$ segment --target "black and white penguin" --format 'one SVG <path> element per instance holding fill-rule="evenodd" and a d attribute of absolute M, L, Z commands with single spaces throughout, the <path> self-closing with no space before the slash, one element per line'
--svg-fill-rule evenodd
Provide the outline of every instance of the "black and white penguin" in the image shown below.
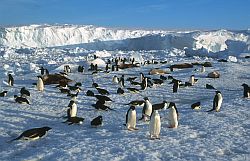
<path fill-rule="evenodd" d="M 119 87 L 117 90 L 117 94 L 124 94 L 124 90 L 123 89 Z"/>
<path fill-rule="evenodd" d="M 62 123 L 68 123 L 68 125 L 77 124 L 82 124 L 85 119 L 81 117 L 68 117 L 68 119 L 64 122 Z"/>
<path fill-rule="evenodd" d="M 178 124 L 179 114 L 175 104 L 176 103 L 170 102 L 168 109 L 169 109 L 168 118 L 169 129 L 170 128 L 177 128 L 178 126 Z"/>
<path fill-rule="evenodd" d="M 131 106 L 127 112 L 126 115 L 126 128 L 131 131 L 135 130 L 139 130 L 136 128 L 136 113 L 135 106 Z"/>
<path fill-rule="evenodd" d="M 136 106 L 140 106 L 144 105 L 145 101 L 143 100 L 136 100 L 132 101 L 127 104 L 124 105 Z"/>
<path fill-rule="evenodd" d="M 98 101 L 94 104 L 91 105 L 94 107 L 96 108 L 94 109 L 100 110 L 104 110 L 106 111 L 111 110 L 115 110 L 113 109 L 112 109 L 108 106 L 105 105 L 105 101 L 101 100 L 96 100 Z"/>
<path fill-rule="evenodd" d="M 70 117 L 76 117 L 77 115 L 77 106 L 75 102 L 76 101 L 71 100 L 68 106 L 69 107 L 67 111 L 67 116 Z"/>
<path fill-rule="evenodd" d="M 215 89 L 212 85 L 208 84 L 206 84 L 206 89 Z"/>
<path fill-rule="evenodd" d="M 161 102 L 163 103 L 153 104 L 152 107 L 153 110 L 157 110 L 166 109 L 167 108 L 168 102 L 166 101 Z"/>
<path fill-rule="evenodd" d="M 250 87 L 248 85 L 244 83 L 245 84 L 242 84 L 244 92 L 243 90 L 243 97 L 246 98 L 250 98 Z"/>
<path fill-rule="evenodd" d="M 191 106 L 192 109 L 197 110 L 201 108 L 200 104 L 202 103 L 198 102 L 195 102 L 197 103 L 193 103 Z"/>
<path fill-rule="evenodd" d="M 173 93 L 176 93 L 179 88 L 180 81 L 175 79 L 173 79 Z"/>
<path fill-rule="evenodd" d="M 194 75 L 191 75 L 189 81 L 189 82 L 191 85 L 192 87 L 195 83 L 195 80 Z"/>
<path fill-rule="evenodd" d="M 101 95 L 94 95 L 94 98 L 95 96 L 98 100 L 105 101 L 111 101 L 113 100 L 108 97 L 109 96 Z"/>
<path fill-rule="evenodd" d="M 100 93 L 102 95 L 109 95 L 109 92 L 105 89 L 99 88 L 101 87 L 96 87 L 96 88 L 99 94 Z"/>
<path fill-rule="evenodd" d="M 29 99 L 27 99 L 23 97 L 19 97 L 16 95 L 14 95 L 15 100 L 17 103 L 24 104 L 30 104 L 28 100 Z"/>
<path fill-rule="evenodd" d="M 17 140 L 23 139 L 24 140 L 35 140 L 40 138 L 46 135 L 48 131 L 52 129 L 52 128 L 45 126 L 46 127 L 36 128 L 35 128 L 24 131 L 21 135 L 14 139 L 9 142 L 11 142 Z"/>
<path fill-rule="evenodd" d="M 119 80 L 119 83 L 120 87 L 124 87 L 125 85 L 124 79 L 124 75 L 122 75 Z"/>
<path fill-rule="evenodd" d="M 20 91 L 22 97 L 26 97 L 26 96 L 30 97 L 30 92 L 24 87 L 22 87 Z"/>
<path fill-rule="evenodd" d="M 97 127 L 102 125 L 103 120 L 102 116 L 99 116 L 95 118 L 91 121 L 91 126 L 93 127 Z"/>
<path fill-rule="evenodd" d="M 127 88 L 127 90 L 128 90 L 132 93 L 138 93 L 139 91 L 139 89 L 133 88 Z"/>
<path fill-rule="evenodd" d="M 119 82 L 118 77 L 116 75 L 112 78 L 112 82 L 118 84 Z"/>
<path fill-rule="evenodd" d="M 13 86 L 14 84 L 14 79 L 12 75 L 10 74 L 8 74 L 8 84 L 9 86 Z"/>
<path fill-rule="evenodd" d="M 220 91 L 216 91 L 216 93 L 213 100 L 213 108 L 210 110 L 206 112 L 210 112 L 216 110 L 214 111 L 219 112 L 222 104 L 223 99 L 222 95 Z"/>
<path fill-rule="evenodd" d="M 44 83 L 41 76 L 36 76 L 38 77 L 37 84 L 37 90 L 40 91 L 44 91 Z"/>
<path fill-rule="evenodd" d="M 8 91 L 4 91 L 0 93 L 0 97 L 5 97 L 6 96 Z"/>
<path fill-rule="evenodd" d="M 65 65 L 64 68 L 64 72 L 66 73 L 70 73 L 71 71 L 71 69 L 69 65 Z"/>
<path fill-rule="evenodd" d="M 45 68 L 43 67 L 42 66 L 39 70 L 41 71 L 41 75 L 44 75 L 45 73 Z"/>
<path fill-rule="evenodd" d="M 150 139 L 160 139 L 161 122 L 160 116 L 158 112 L 158 110 L 154 110 L 153 114 L 152 115 L 150 120 L 149 127 Z"/>
<path fill-rule="evenodd" d="M 148 85 L 147 81 L 148 83 L 147 79 L 149 78 L 145 77 L 144 78 L 142 81 L 141 86 L 141 90 L 146 90 L 148 86 Z"/>
<path fill-rule="evenodd" d="M 142 111 L 142 118 L 138 120 L 141 120 L 148 121 L 149 117 L 151 116 L 152 112 L 153 108 L 152 110 L 152 106 L 151 102 L 150 102 L 148 97 L 145 97 L 144 100 L 145 101 Z"/>

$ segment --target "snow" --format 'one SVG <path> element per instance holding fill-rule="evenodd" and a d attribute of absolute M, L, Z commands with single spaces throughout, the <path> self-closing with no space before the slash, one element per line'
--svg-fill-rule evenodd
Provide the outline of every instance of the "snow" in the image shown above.
<path fill-rule="evenodd" d="M 149 50 L 90 50 L 80 47 L 70 48 L 66 47 L 56 48 L 29 48 L 21 51 L 11 47 L 17 45 L 17 40 L 7 39 L 5 40 L 13 43 L 1 48 L 0 61 L 0 87 L 0 92 L 4 90 L 9 91 L 6 97 L 0 97 L 0 117 L 1 121 L 0 132 L 0 160 L 7 160 L 226 160 L 250 160 L 250 115 L 249 106 L 250 100 L 243 98 L 242 82 L 250 85 L 250 60 L 242 56 L 248 54 L 247 50 L 232 53 L 211 51 L 212 47 L 207 46 L 208 44 L 200 42 L 204 49 L 188 49 L 198 52 L 189 55 L 177 46 L 173 47 L 169 44 L 170 48 Z M 199 72 L 200 66 L 188 69 L 175 70 L 170 74 L 175 78 L 187 82 L 192 74 L 199 80 L 194 86 L 179 89 L 177 93 L 172 93 L 172 85 L 168 79 L 161 85 L 150 88 L 137 94 L 129 93 L 125 88 L 125 95 L 117 95 L 116 91 L 119 85 L 111 82 L 114 75 L 120 76 L 124 74 L 126 78 L 135 76 L 139 77 L 140 71 L 152 78 L 159 78 L 159 75 L 147 75 L 150 70 L 156 68 L 167 70 L 170 65 L 180 63 L 204 62 L 207 61 L 212 62 L 213 67 L 207 68 L 204 73 Z M 137 131 L 127 131 L 124 126 L 126 113 L 129 107 L 126 103 L 138 99 L 142 99 L 147 96 L 153 104 L 162 102 L 163 100 L 175 102 L 180 116 L 179 127 L 175 129 L 168 129 L 168 115 L 169 109 L 159 111 L 161 118 L 161 125 L 160 140 L 149 140 L 149 124 L 137 120 Z M 78 109 L 77 116 L 86 118 L 82 125 L 68 125 L 63 123 L 70 98 L 63 94 L 53 85 L 45 85 L 45 92 L 38 92 L 32 83 L 36 83 L 40 66 L 46 68 L 52 73 L 62 72 L 65 64 L 75 69 L 67 76 L 71 79 L 82 83 L 82 89 L 76 101 Z M 76 69 L 80 64 L 85 66 L 91 61 L 94 54 L 99 55 L 96 63 L 101 64 L 108 59 L 118 56 L 129 58 L 133 56 L 136 60 L 141 62 L 152 59 L 158 62 L 165 60 L 167 64 L 153 64 L 106 73 L 102 72 L 92 75 L 92 71 L 86 71 L 79 74 Z M 88 89 L 98 93 L 91 85 L 93 80 L 102 88 L 106 89 L 111 93 L 109 97 L 115 101 L 108 104 L 117 111 L 97 111 L 90 105 L 95 103 L 96 99 L 85 94 Z M 48 126 L 52 128 L 45 137 L 36 141 L 17 141 L 10 143 L 6 142 L 15 138 L 25 130 L 43 126 Z M 210 84 L 222 92 L 223 100 L 221 112 L 205 112 L 212 108 L 213 98 L 215 94 L 214 90 L 205 89 L 205 84 Z M 18 94 L 22 87 L 26 87 L 31 93 L 30 101 L 32 105 L 24 105 L 15 103 L 13 95 Z M 63 32 L 62 26 L 36 26 L 22 27 L 22 30 L 44 30 L 48 27 Z M 103 116 L 103 126 L 96 128 L 90 126 L 91 120 L 99 115 Z M 214 33 L 216 42 L 222 44 L 216 45 L 221 51 L 225 49 L 224 41 L 217 41 L 219 37 L 214 32 L 208 36 L 212 41 Z M 219 71 L 222 76 L 218 79 L 210 79 L 205 77 L 212 71 Z M 15 82 L 13 87 L 9 87 L 6 83 L 9 71 L 13 74 Z M 191 110 L 191 104 L 199 101 L 201 102 L 201 110 Z M 238 36 L 237 41 L 246 42 L 244 36 L 235 31 L 233 40 Z M 151 41 L 146 41 L 143 37 L 136 40 L 138 44 L 149 46 Z M 141 117 L 143 107 L 136 107 L 137 119 Z M 229 62 L 217 62 L 218 55 L 226 58 Z M 174 34 L 183 34 L 194 35 L 201 32 L 182 32 Z M 105 28 L 98 28 L 99 37 L 103 36 L 101 32 L 107 32 Z M 63 27 L 67 30 L 80 27 L 68 25 Z M 221 30 L 222 37 L 227 35 L 227 31 Z M 81 26 L 86 29 L 93 29 L 93 26 Z M 187 44 L 192 44 L 193 38 L 191 39 L 186 40 Z M 130 83 L 126 81 L 124 87 L 131 87 Z M 162 35 L 164 42 L 167 35 Z M 117 29 L 116 33 L 121 32 Z"/>

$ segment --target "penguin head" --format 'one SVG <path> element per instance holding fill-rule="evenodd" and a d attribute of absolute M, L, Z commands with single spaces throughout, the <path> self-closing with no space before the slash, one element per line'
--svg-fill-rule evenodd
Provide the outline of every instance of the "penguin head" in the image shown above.
<path fill-rule="evenodd" d="M 248 85 L 244 83 L 240 86 L 247 87 L 248 87 Z"/>
<path fill-rule="evenodd" d="M 135 106 L 131 106 L 130 108 L 131 110 L 135 110 Z"/>
<path fill-rule="evenodd" d="M 101 115 L 97 117 L 98 119 L 98 120 L 102 121 L 103 119 Z"/>
<path fill-rule="evenodd" d="M 145 102 L 146 100 L 150 100 L 149 99 L 148 97 L 144 97 Z"/>
<path fill-rule="evenodd" d="M 218 94 L 222 92 L 219 91 L 215 91 L 217 95 Z"/>
<path fill-rule="evenodd" d="M 174 102 L 170 102 L 168 108 L 175 107 L 175 103 Z"/>
<path fill-rule="evenodd" d="M 51 128 L 47 126 L 43 127 L 42 128 L 47 131 L 48 131 L 52 129 L 53 128 Z"/>
<path fill-rule="evenodd" d="M 98 84 L 96 83 L 92 83 L 92 86 L 96 88 L 98 87 Z"/>

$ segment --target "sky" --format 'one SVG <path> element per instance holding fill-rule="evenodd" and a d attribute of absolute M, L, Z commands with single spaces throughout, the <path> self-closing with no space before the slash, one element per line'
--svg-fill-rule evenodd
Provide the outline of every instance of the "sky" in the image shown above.
<path fill-rule="evenodd" d="M 22 25 L 37 24 L 74 24 L 91 25 L 107 27 L 130 28 L 157 29 L 238 29 L 250 29 L 250 0 L 0 0 L 0 25 L 3 26 Z"/>

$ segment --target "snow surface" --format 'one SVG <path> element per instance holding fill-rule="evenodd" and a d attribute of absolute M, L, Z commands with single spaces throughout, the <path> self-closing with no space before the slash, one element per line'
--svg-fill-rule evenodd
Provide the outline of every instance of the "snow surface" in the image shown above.
<path fill-rule="evenodd" d="M 7 40 L 10 45 L 0 48 L 0 92 L 4 90 L 9 91 L 6 97 L 0 97 L 0 117 L 1 121 L 0 132 L 0 160 L 111 160 L 221 160 L 250 160 L 250 99 L 244 99 L 242 83 L 250 84 L 250 59 L 245 59 L 239 51 L 229 55 L 220 52 L 216 54 L 225 54 L 229 62 L 218 62 L 216 57 L 210 56 L 211 52 L 198 52 L 188 56 L 184 49 L 173 47 L 157 50 L 136 50 L 132 51 L 124 50 L 88 50 L 81 47 L 65 48 L 27 48 L 18 49 L 10 47 L 12 40 L 14 46 L 19 43 L 13 39 Z M 214 67 L 206 68 L 206 72 L 200 73 L 200 65 L 190 69 L 175 70 L 170 74 L 175 78 L 188 82 L 190 75 L 194 74 L 198 81 L 193 87 L 180 88 L 177 93 L 172 93 L 172 84 L 169 84 L 170 80 L 165 81 L 163 85 L 150 88 L 137 94 L 131 94 L 125 88 L 125 95 L 119 95 L 115 93 L 119 85 L 112 83 L 112 78 L 115 74 L 119 77 L 124 74 L 126 78 L 133 76 L 139 76 L 140 71 L 153 78 L 159 78 L 159 75 L 148 75 L 149 69 L 158 68 L 167 70 L 170 65 L 177 63 L 206 62 L 211 61 Z M 175 102 L 180 115 L 179 128 L 169 130 L 167 117 L 168 109 L 159 111 L 162 123 L 160 140 L 149 140 L 149 124 L 138 121 L 137 125 L 138 131 L 127 131 L 123 125 L 125 121 L 125 116 L 129 106 L 124 104 L 137 99 L 142 99 L 147 95 L 153 104 L 162 102 L 163 100 Z M 45 92 L 38 92 L 33 84 L 40 73 L 39 69 L 42 65 L 52 73 L 63 71 L 63 65 L 69 65 L 74 69 L 68 76 L 76 82 L 82 82 L 82 90 L 77 98 L 78 116 L 85 118 L 84 123 L 80 125 L 68 125 L 63 123 L 70 98 L 63 94 L 53 85 L 45 85 Z M 152 60 L 169 62 L 165 64 L 153 64 L 107 73 L 102 72 L 95 74 L 85 69 L 85 73 L 78 73 L 76 69 L 79 64 L 88 67 L 88 63 L 92 61 L 95 53 L 103 60 L 119 56 L 128 58 L 135 57 L 137 61 Z M 91 85 L 93 80 L 98 83 L 101 88 L 107 89 L 110 93 L 109 97 L 115 101 L 108 105 L 117 111 L 97 111 L 90 105 L 95 103 L 97 99 L 84 95 L 88 89 L 98 93 Z M 10 143 L 6 142 L 15 138 L 25 130 L 49 125 L 52 129 L 45 138 L 35 141 L 17 141 Z M 222 92 L 223 100 L 221 111 L 208 113 L 206 111 L 211 109 L 215 91 L 204 88 L 206 84 L 210 84 Z M 13 95 L 18 94 L 22 87 L 26 87 L 31 93 L 30 101 L 32 105 L 23 105 L 15 103 Z M 90 127 L 90 121 L 99 115 L 103 116 L 103 126 L 96 128 Z M 205 78 L 208 73 L 215 70 L 220 72 L 222 78 L 216 79 Z M 14 87 L 9 87 L 6 82 L 8 73 L 12 73 L 15 80 Z M 192 110 L 190 105 L 201 100 L 201 110 Z M 137 119 L 141 117 L 142 107 L 136 107 Z M 39 30 L 45 26 L 28 26 L 28 30 L 33 27 Z M 145 41 L 141 38 L 145 46 L 152 41 Z M 125 81 L 125 87 L 131 87 L 129 83 Z M 137 38 L 138 44 L 143 44 Z M 187 44 L 193 43 L 186 40 Z M 243 54 L 248 55 L 247 50 Z M 224 50 L 223 42 L 221 46 Z M 238 35 L 243 33 L 234 33 Z"/>

